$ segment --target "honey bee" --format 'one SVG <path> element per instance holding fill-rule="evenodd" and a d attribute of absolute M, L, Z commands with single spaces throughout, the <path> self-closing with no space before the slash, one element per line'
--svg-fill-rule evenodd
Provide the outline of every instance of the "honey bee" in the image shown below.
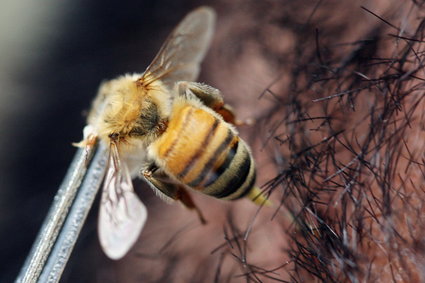
<path fill-rule="evenodd" d="M 211 8 L 201 7 L 188 14 L 169 36 L 152 62 L 143 74 L 125 75 L 102 84 L 88 117 L 88 124 L 84 130 L 84 139 L 78 146 L 89 146 L 90 142 L 97 139 L 109 149 L 109 158 L 104 183 L 99 215 L 98 228 L 100 243 L 106 255 L 112 259 L 119 259 L 124 256 L 136 241 L 145 223 L 147 216 L 146 208 L 134 193 L 131 179 L 139 175 L 150 185 L 159 196 L 166 200 L 177 200 L 198 213 L 201 220 L 204 221 L 201 213 L 192 200 L 186 189 L 191 189 L 220 199 L 233 200 L 246 196 L 258 202 L 266 201 L 255 186 L 255 166 L 249 147 L 239 136 L 234 124 L 235 118 L 231 108 L 224 103 L 220 91 L 208 85 L 193 82 L 197 78 L 202 60 L 209 46 L 213 34 L 215 14 Z"/>

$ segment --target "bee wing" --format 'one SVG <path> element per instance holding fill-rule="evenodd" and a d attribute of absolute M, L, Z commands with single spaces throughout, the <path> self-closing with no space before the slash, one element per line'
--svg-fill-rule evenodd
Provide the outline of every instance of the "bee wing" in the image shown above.
<path fill-rule="evenodd" d="M 213 34 L 215 21 L 215 12 L 211 8 L 205 7 L 201 7 L 188 14 L 178 25 L 168 37 L 153 61 L 148 67 L 142 76 L 138 81 L 142 84 L 147 85 L 152 82 L 159 79 L 171 90 L 177 81 L 193 81 L 197 78 L 200 68 L 200 63 L 204 57 L 210 43 Z"/>
<path fill-rule="evenodd" d="M 121 163 L 116 145 L 111 144 L 108 168 L 106 174 L 99 213 L 98 230 L 100 243 L 103 250 L 110 259 L 119 259 L 123 257 L 133 245 L 136 241 L 147 219 L 147 211 L 145 207 L 134 192 L 129 171 L 125 163 Z"/>

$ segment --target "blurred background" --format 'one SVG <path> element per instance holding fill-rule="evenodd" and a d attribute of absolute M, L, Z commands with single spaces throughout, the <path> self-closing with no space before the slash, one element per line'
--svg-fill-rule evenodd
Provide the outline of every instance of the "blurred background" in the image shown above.
<path fill-rule="evenodd" d="M 418 98 L 420 88 L 423 44 L 421 18 L 424 14 L 423 1 L 273 1 L 191 1 L 151 0 L 118 2 L 114 1 L 4 1 L 0 13 L 0 164 L 0 282 L 13 282 L 24 261 L 75 151 L 71 144 L 81 139 L 87 111 L 101 81 L 123 74 L 144 71 L 173 27 L 191 10 L 201 5 L 210 5 L 217 11 L 217 30 L 199 80 L 221 89 L 227 102 L 233 106 L 240 119 L 253 118 L 256 124 L 240 128 L 241 136 L 252 145 L 259 169 L 258 184 L 273 192 L 274 207 L 261 209 L 244 200 L 232 204 L 194 195 L 210 224 L 202 227 L 195 214 L 178 205 L 167 205 L 157 198 L 145 184 L 137 180 L 135 188 L 149 210 L 149 219 L 136 247 L 123 260 L 116 262 L 107 259 L 100 249 L 96 234 L 97 200 L 90 214 L 61 282 L 272 282 L 286 280 L 292 282 L 336 282 L 377 281 L 391 278 L 396 282 L 416 282 L 422 278 L 424 244 L 421 238 L 423 203 L 423 104 Z M 352 179 L 330 184 L 328 177 L 347 170 Z M 338 93 L 338 102 L 312 101 Z M 377 151 L 362 146 L 367 141 L 384 145 Z M 371 164 L 393 164 L 384 170 L 366 168 Z M 410 199 L 416 199 L 415 210 L 407 211 Z M 390 211 L 406 211 L 394 218 Z M 344 132 L 340 144 L 333 138 Z M 248 241 L 242 235 L 252 227 Z M 360 156 L 353 161 L 353 154 L 357 149 Z M 393 236 L 395 230 L 408 232 Z M 402 134 L 383 137 L 391 132 Z M 396 110 L 407 115 L 392 114 Z M 384 128 L 378 121 L 388 122 Z M 387 242 L 400 244 L 397 248 Z M 376 132 L 371 131 L 376 122 Z"/>

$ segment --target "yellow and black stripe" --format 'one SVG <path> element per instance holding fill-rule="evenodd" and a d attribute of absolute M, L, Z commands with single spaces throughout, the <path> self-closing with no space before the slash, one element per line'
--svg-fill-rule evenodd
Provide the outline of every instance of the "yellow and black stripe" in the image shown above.
<path fill-rule="evenodd" d="M 169 174 L 184 184 L 194 189 L 211 196 L 222 199 L 236 199 L 246 196 L 251 190 L 255 183 L 255 167 L 253 159 L 246 144 L 227 123 L 203 109 L 189 104 L 176 106 L 166 130 L 162 135 L 151 147 L 154 152 L 155 162 Z"/>

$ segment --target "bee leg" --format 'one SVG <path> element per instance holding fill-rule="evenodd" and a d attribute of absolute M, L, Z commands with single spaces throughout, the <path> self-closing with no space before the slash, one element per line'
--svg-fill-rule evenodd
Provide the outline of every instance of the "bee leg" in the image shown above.
<path fill-rule="evenodd" d="M 168 176 L 154 164 L 150 164 L 147 168 L 140 171 L 141 175 L 154 191 L 161 199 L 167 202 L 178 199 L 178 188 L 166 182 L 162 181 L 162 179 L 168 179 Z"/>
<path fill-rule="evenodd" d="M 147 182 L 154 190 L 159 197 L 165 201 L 176 200 L 180 201 L 185 207 L 191 210 L 195 210 L 202 224 L 206 224 L 206 221 L 202 214 L 201 210 L 196 206 L 193 200 L 190 195 L 183 186 L 172 182 L 168 176 L 154 164 L 152 164 L 147 167 L 147 169 L 141 170 L 141 174 Z"/>
<path fill-rule="evenodd" d="M 189 193 L 183 186 L 179 186 L 178 197 L 178 198 L 183 205 L 187 208 L 191 210 L 195 210 L 200 220 L 203 225 L 207 224 L 207 222 L 203 216 L 203 215 L 200 209 L 197 207 Z"/>
<path fill-rule="evenodd" d="M 226 122 L 236 125 L 241 125 L 245 123 L 236 119 L 232 107 L 229 105 L 224 103 L 223 98 L 221 92 L 217 89 L 205 84 L 193 82 L 182 81 L 177 83 L 177 91 L 179 95 L 187 97 L 189 99 L 194 96 L 201 100 L 205 105 L 221 115 Z"/>

